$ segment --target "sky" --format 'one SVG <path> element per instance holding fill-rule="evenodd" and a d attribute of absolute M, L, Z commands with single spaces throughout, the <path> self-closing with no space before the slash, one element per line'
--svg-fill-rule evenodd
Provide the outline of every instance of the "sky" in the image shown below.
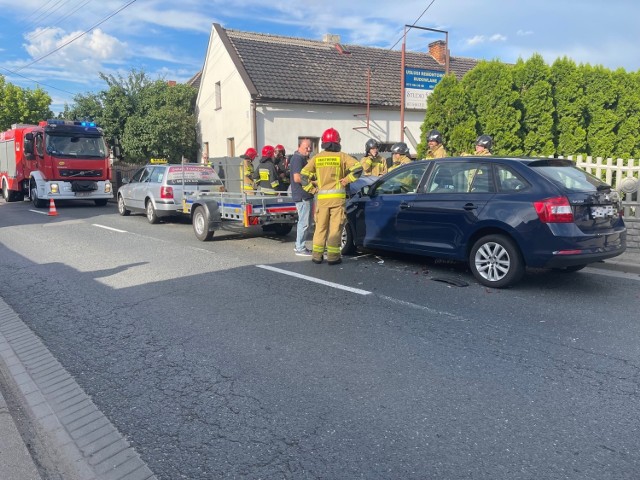
<path fill-rule="evenodd" d="M 550 65 L 557 58 L 566 56 L 579 63 L 604 66 L 611 69 L 640 70 L 640 46 L 637 23 L 640 16 L 640 3 L 632 0 L 610 0 L 606 2 L 590 0 L 407 0 L 392 2 L 385 0 L 171 0 L 0 0 L 0 73 L 7 82 L 29 89 L 42 88 L 51 96 L 53 112 L 62 111 L 65 103 L 72 104 L 74 96 L 107 89 L 98 73 L 126 77 L 134 69 L 145 72 L 151 78 L 185 82 L 202 68 L 213 22 L 230 29 L 321 40 L 325 33 L 340 34 L 342 43 L 400 49 L 406 24 L 447 31 L 451 56 L 512 62 L 539 52 Z M 408 50 L 426 52 L 429 42 L 444 40 L 444 34 L 413 29 L 408 32 L 405 44 Z"/>

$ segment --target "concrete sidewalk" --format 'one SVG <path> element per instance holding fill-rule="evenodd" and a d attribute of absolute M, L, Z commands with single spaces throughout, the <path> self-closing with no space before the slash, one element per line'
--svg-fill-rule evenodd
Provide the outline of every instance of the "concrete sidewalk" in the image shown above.
<path fill-rule="evenodd" d="M 43 480 L 16 426 L 13 417 L 0 391 L 0 480 Z M 71 455 L 77 467 L 79 462 L 82 468 L 76 468 L 72 477 L 82 480 L 106 478 L 149 479 L 156 478 L 153 474 L 119 436 L 116 432 L 111 432 L 104 435 L 111 435 L 109 442 L 122 443 L 114 450 L 128 454 L 124 461 L 133 462 L 133 466 L 121 472 L 116 471 L 119 466 L 115 464 L 104 471 L 98 473 L 92 468 L 98 463 L 94 457 L 102 451 L 98 448 L 92 448 L 88 445 Z M 640 275 L 640 250 L 632 250 L 612 259 L 588 265 L 592 268 L 601 269 Z M 4 340 L 0 331 L 0 375 L 9 375 L 19 371 L 13 368 L 8 368 L 7 353 L 11 347 Z M 0 297 L 0 323 L 9 317 L 13 317 L 17 320 L 17 316 Z M 69 445 L 63 441 L 56 447 L 64 452 L 62 446 Z M 43 398 L 44 403 L 38 403 L 36 407 L 44 405 L 48 407 L 48 401 Z M 57 416 L 54 411 L 54 420 L 61 426 Z M 97 438 L 96 442 L 109 443 Z M 14 380 L 24 374 L 14 375 Z"/>

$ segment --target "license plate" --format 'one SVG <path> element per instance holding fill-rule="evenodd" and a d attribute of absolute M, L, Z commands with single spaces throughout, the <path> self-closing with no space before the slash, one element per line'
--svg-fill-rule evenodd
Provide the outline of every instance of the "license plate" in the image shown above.
<path fill-rule="evenodd" d="M 93 193 L 91 192 L 76 192 L 76 196 L 89 196 Z"/>
<path fill-rule="evenodd" d="M 597 206 L 591 207 L 591 212 L 592 218 L 601 218 L 610 217 L 615 214 L 615 208 L 611 205 L 604 206 Z"/>

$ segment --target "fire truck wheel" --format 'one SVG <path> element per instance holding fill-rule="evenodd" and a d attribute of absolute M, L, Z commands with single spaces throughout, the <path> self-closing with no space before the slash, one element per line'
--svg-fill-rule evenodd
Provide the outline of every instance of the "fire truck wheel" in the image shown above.
<path fill-rule="evenodd" d="M 192 224 L 196 238 L 201 241 L 208 241 L 212 239 L 214 235 L 215 231 L 208 231 L 208 221 L 206 212 L 204 208 L 200 206 L 197 206 L 193 214 Z"/>
<path fill-rule="evenodd" d="M 31 188 L 31 197 L 34 207 L 39 208 L 43 208 L 47 206 L 47 205 L 46 201 L 39 199 L 36 187 L 34 183 Z"/>
<path fill-rule="evenodd" d="M 150 224 L 156 224 L 159 222 L 159 218 L 157 214 L 153 205 L 153 202 L 149 199 L 146 204 L 146 209 L 145 207 L 147 219 L 148 220 Z"/>
<path fill-rule="evenodd" d="M 128 216 L 131 212 L 126 207 L 122 195 L 118 195 L 117 203 L 118 207 L 118 211 L 121 216 Z"/>
<path fill-rule="evenodd" d="M 6 179 L 3 179 L 2 186 L 2 192 L 5 202 L 10 202 L 13 200 L 11 192 L 9 191 Z"/>

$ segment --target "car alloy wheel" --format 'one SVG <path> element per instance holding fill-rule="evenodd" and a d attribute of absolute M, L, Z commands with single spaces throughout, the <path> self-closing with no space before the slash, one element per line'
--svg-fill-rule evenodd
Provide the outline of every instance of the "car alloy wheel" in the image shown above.
<path fill-rule="evenodd" d="M 497 235 L 488 235 L 478 240 L 474 245 L 470 254 L 469 263 L 473 274 L 480 283 L 486 286 L 497 288 L 503 288 L 518 282 L 524 273 L 524 263 L 517 247 L 511 239 L 503 235 L 495 234 Z"/>

